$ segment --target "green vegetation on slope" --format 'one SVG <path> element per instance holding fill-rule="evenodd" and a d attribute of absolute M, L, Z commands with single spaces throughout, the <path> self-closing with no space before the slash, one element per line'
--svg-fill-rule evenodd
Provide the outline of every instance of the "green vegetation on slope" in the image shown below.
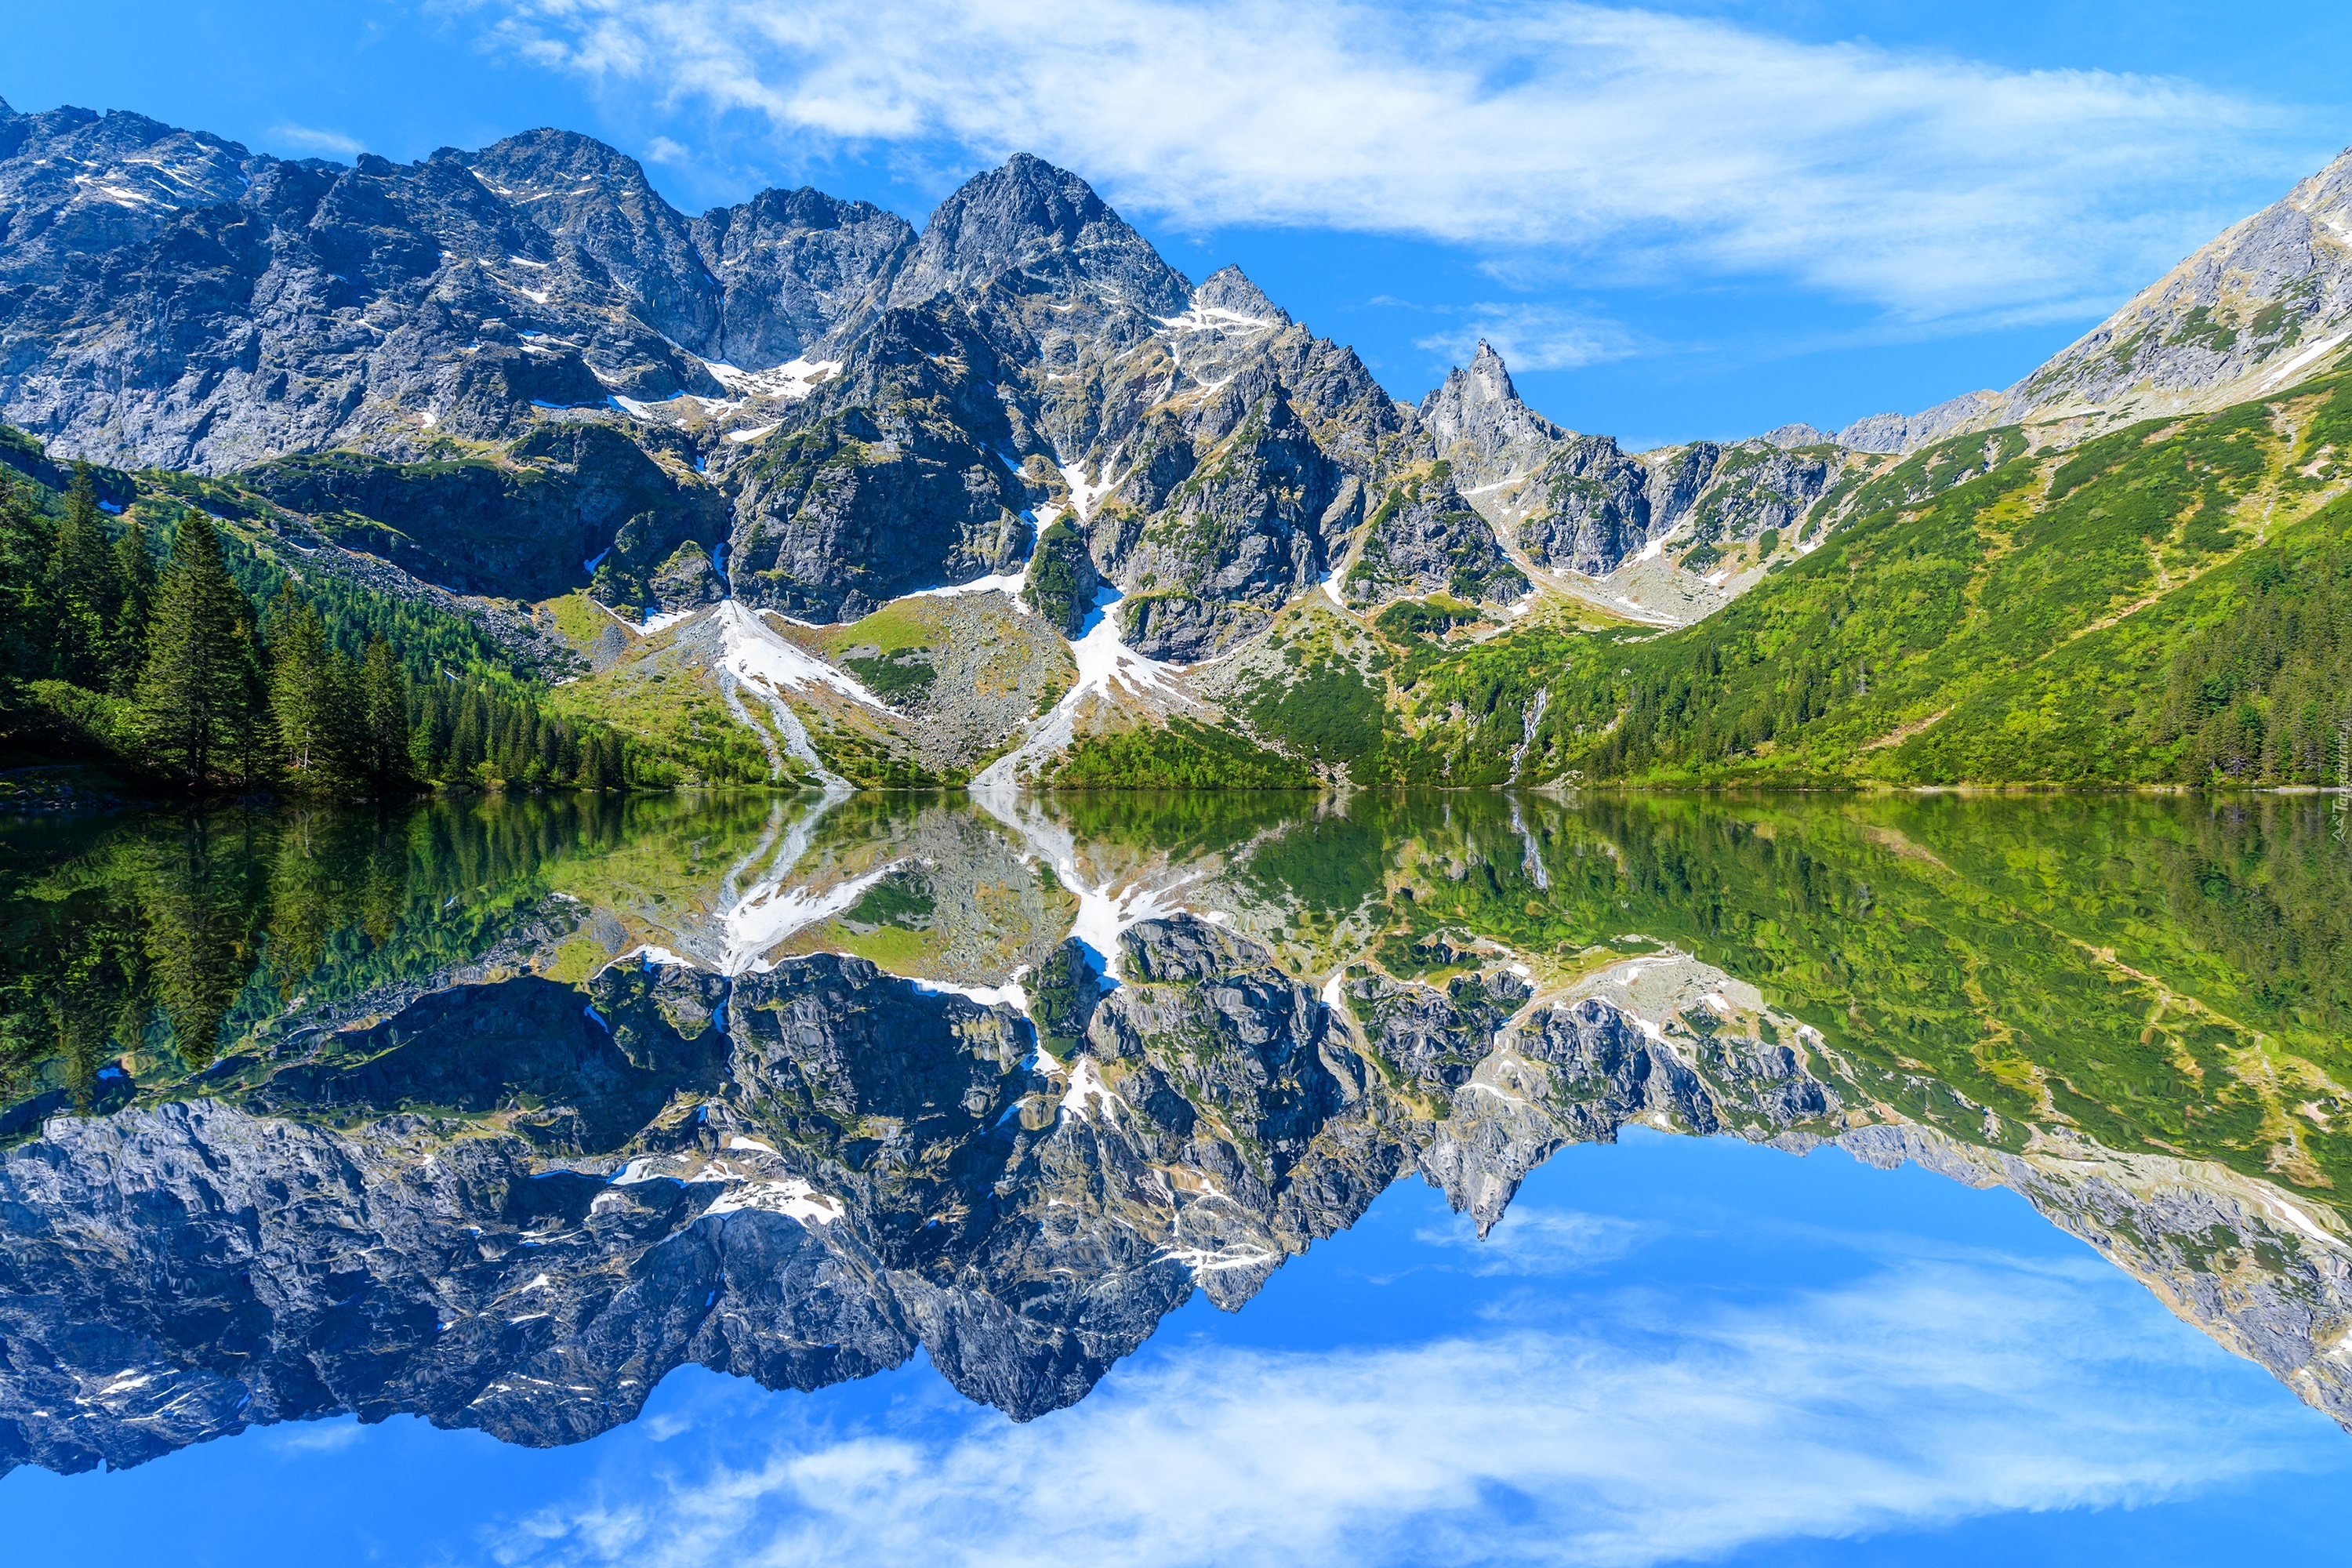
<path fill-rule="evenodd" d="M 0 732 L 21 760 L 102 763 L 131 779 L 191 793 L 268 786 L 317 795 L 381 798 L 436 784 L 614 786 L 659 781 L 608 727 L 549 715 L 541 687 L 474 624 L 427 605 L 411 604 L 322 573 L 293 574 L 263 549 L 264 536 L 206 509 L 245 510 L 216 483 L 181 476 L 126 476 L 76 464 L 62 493 L 41 477 L 64 478 L 20 432 L 0 430 Z"/>
<path fill-rule="evenodd" d="M 1179 715 L 1162 728 L 1149 727 L 1078 736 L 1047 782 L 1053 788 L 1078 790 L 1278 790 L 1315 788 L 1318 783 L 1311 770 L 1295 760 Z"/>
<path fill-rule="evenodd" d="M 2014 429 L 1955 438 L 1864 483 L 1854 494 L 1858 518 L 1717 615 L 1674 634 L 1517 632 L 1469 649 L 1411 652 L 1399 673 L 1418 732 L 1408 777 L 1460 784 L 1501 782 L 1527 742 L 1525 776 L 1649 781 L 2165 782 L 2317 782 L 2336 773 L 2352 723 L 2352 685 L 2346 682 L 2352 584 L 2343 574 L 2352 501 L 2329 500 L 2334 446 L 2352 442 L 2352 383 L 2326 381 L 2200 417 L 2133 426 L 2063 454 L 2032 454 Z M 1544 715 L 1530 744 L 1526 727 L 1540 695 Z"/>

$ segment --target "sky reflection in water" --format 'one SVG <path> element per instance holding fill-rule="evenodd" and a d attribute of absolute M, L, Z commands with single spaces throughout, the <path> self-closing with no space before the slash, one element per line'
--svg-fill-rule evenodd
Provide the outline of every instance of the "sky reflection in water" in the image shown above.
<path fill-rule="evenodd" d="M 1192 1300 L 1076 1405 L 1021 1426 L 961 1398 L 924 1364 L 798 1394 L 685 1367 L 664 1382 L 637 1419 L 588 1443 L 535 1451 L 402 1417 L 363 1428 L 348 1416 L 250 1431 L 121 1473 L 59 1478 L 26 1467 L 0 1484 L 18 1542 L 104 1560 L 629 1562 L 930 1560 L 1771 1562 L 2045 1560 L 2083 1552 L 2176 1563 L 2332 1542 L 2352 1450 L 2341 1430 L 2006 1190 L 1976 1191 L 1938 1175 L 1630 1128 L 1618 1146 L 1571 1146 L 1538 1168 L 1485 1243 L 1423 1183 L 1400 1182 L 1350 1228 L 1285 1264 L 1237 1315 Z M 942 984 L 986 983 L 1030 943 L 1022 919 L 941 921 L 956 843 L 1058 940 L 1072 900 L 1141 886 L 1259 933 L 1311 981 L 1353 952 L 1458 969 L 1464 935 L 1496 938 L 1558 982 L 1582 942 L 1639 931 L 1763 987 L 1764 1006 L 1822 1030 L 1861 1086 L 1885 1062 L 1931 1087 L 1900 1109 L 1993 1156 L 2049 1119 L 2003 1089 L 2032 1063 L 2071 1122 L 2130 1149 L 2203 1136 L 2221 1184 L 2261 1179 L 2304 1205 L 2328 1190 L 2279 1170 L 2273 1111 L 2214 1083 L 2250 1017 L 2301 1062 L 2340 1072 L 2342 863 L 2325 806 L 2263 801 L 2235 816 L 2200 803 L 1732 805 L 1445 802 L 1303 820 L 1297 801 L 1207 810 L 1096 801 L 1017 833 L 965 807 L 851 803 L 793 852 L 804 885 L 866 886 L 787 946 L 865 945 Z M 302 979 L 380 986 L 401 949 L 494 948 L 562 890 L 626 928 L 596 940 L 726 952 L 730 871 L 775 837 L 763 804 L 685 820 L 657 812 L 609 832 L 450 829 L 410 861 L 373 906 L 321 917 Z M 234 1063 L 289 989 L 264 963 L 228 1008 L 221 1062 Z M 76 878 L 13 838 L 10 918 Z M 2179 1057 L 2205 1067 L 2201 1097 L 2137 1092 Z M 126 1058 L 140 1099 L 168 1093 L 164 1050 Z M 2322 1178 L 2336 1166 L 2333 1140 L 2308 1116 L 2296 1151 Z M 917 877 L 866 879 L 919 839 L 936 852 Z M 73 1065 L 47 1059 L 22 1087 L 73 1098 Z M 1054 887 L 1013 888 L 1006 865 L 1068 862 Z M 281 889 L 290 856 L 281 822 L 266 829 Z M 281 947 L 296 901 L 259 902 Z M 2007 1033 L 1958 1026 L 1979 1005 Z"/>

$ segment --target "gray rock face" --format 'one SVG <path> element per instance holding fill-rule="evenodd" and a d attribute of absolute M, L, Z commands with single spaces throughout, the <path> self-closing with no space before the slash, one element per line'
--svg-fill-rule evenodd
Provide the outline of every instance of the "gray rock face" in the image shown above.
<path fill-rule="evenodd" d="M 373 552 L 416 575 L 466 593 L 537 599 L 566 592 L 589 576 L 585 563 L 622 551 L 595 579 L 605 603 L 643 607 L 646 576 L 687 538 L 714 542 L 725 534 L 725 503 L 715 488 L 654 461 L 638 446 L 605 425 L 572 423 L 545 425 L 506 449 L 505 459 L 408 465 L 351 453 L 292 456 L 249 471 L 245 479 L 274 503 L 309 518 L 328 538 Z"/>
<path fill-rule="evenodd" d="M 1127 605 L 1129 642 L 1151 657 L 1189 660 L 1208 656 L 1265 623 L 1286 600 L 1318 580 L 1336 529 L 1326 520 L 1348 489 L 1348 474 L 1318 441 L 1279 383 L 1262 374 L 1221 389 L 1219 405 L 1191 432 L 1176 417 L 1160 420 L 1139 434 L 1138 472 L 1120 491 L 1120 501 L 1147 514 L 1120 556 L 1120 574 L 1144 590 Z M 1181 602 L 1200 605 L 1216 617 L 1209 626 L 1171 612 Z M 1202 436 L 1222 426 L 1230 432 L 1202 451 Z M 1169 609 L 1145 609 L 1162 601 Z"/>
<path fill-rule="evenodd" d="M 1026 492 L 1000 456 L 1011 432 L 992 393 L 999 364 L 961 310 L 944 303 L 920 311 L 891 311 L 860 342 L 842 377 L 812 395 L 793 421 L 757 444 L 726 473 L 737 499 L 729 571 L 737 595 L 805 620 L 855 619 L 904 592 L 1011 570 L 1027 555 L 1034 535 Z"/>
<path fill-rule="evenodd" d="M 1604 575 L 1684 521 L 1712 475 L 1720 449 L 1708 442 L 1675 449 L 1649 461 L 1625 454 L 1607 437 L 1574 437 L 1554 452 L 1536 476 L 1542 498 L 1532 504 L 1518 528 L 1517 543 L 1537 562 L 1596 576 Z"/>
<path fill-rule="evenodd" d="M 2001 394 L 1987 390 L 1963 395 L 1916 415 L 1884 414 L 1867 416 L 1846 426 L 1836 437 L 1838 443 L 1854 450 L 1882 453 L 1908 453 L 1950 435 L 1998 422 L 2006 400 Z"/>
<path fill-rule="evenodd" d="M 545 231 L 557 248 L 575 247 L 632 301 L 634 315 L 655 330 L 708 357 L 720 333 L 725 289 L 697 245 L 693 226 L 654 191 L 637 162 L 591 138 L 550 128 L 513 136 L 463 160 L 477 179 L 503 202 Z"/>
<path fill-rule="evenodd" d="M 2279 1214 L 2276 1198 L 2256 1184 L 2163 1156 L 2126 1156 L 2092 1148 L 2053 1149 L 2038 1157 L 1966 1146 L 1926 1128 L 1883 1124 L 1843 1132 L 1833 1141 L 1864 1163 L 1890 1169 L 1906 1160 L 1972 1186 L 2001 1185 L 2022 1194 L 2044 1218 L 2080 1237 L 2150 1289 L 2175 1314 L 2281 1380 L 2306 1403 L 2352 1429 L 2352 1384 L 2340 1349 L 2352 1311 L 2352 1255 Z"/>
<path fill-rule="evenodd" d="M 714 208 L 693 222 L 696 247 L 722 287 L 719 321 L 706 356 L 748 370 L 798 359 L 853 319 L 882 280 L 894 277 L 914 243 L 917 232 L 904 219 L 863 202 L 843 202 L 804 186 L 793 192 L 764 191 L 736 208 Z"/>
<path fill-rule="evenodd" d="M 1450 478 L 1392 487 L 1373 513 L 1353 563 L 1340 579 L 1348 601 L 1369 605 L 1402 596 L 1444 590 L 1464 600 L 1505 602 L 1526 595 L 1529 582 L 1501 548 L 1488 521 L 1457 493 Z"/>
<path fill-rule="evenodd" d="M 1469 366 L 1453 368 L 1444 384 L 1425 396 L 1416 412 L 1420 423 L 1465 489 L 1496 485 L 1534 472 L 1570 433 L 1537 414 L 1520 400 L 1501 357 L 1482 339 Z"/>
<path fill-rule="evenodd" d="M 288 453 L 351 446 L 395 457 L 419 454 L 437 435 L 511 439 L 550 407 L 613 407 L 608 394 L 649 400 L 722 391 L 695 356 L 739 355 L 748 369 L 780 363 L 846 320 L 884 283 L 911 241 L 905 224 L 872 208 L 777 192 L 689 223 L 658 197 L 635 162 L 585 137 L 535 131 L 470 155 L 445 148 L 419 164 L 287 163 L 135 116 L 61 110 L 39 116 L 0 111 L 0 276 L 11 285 L 0 299 L 0 413 L 71 456 L 219 473 Z"/>
<path fill-rule="evenodd" d="M 422 488 L 338 462 L 268 478 L 297 506 L 423 578 L 458 589 L 544 596 L 578 584 L 571 567 L 613 547 L 598 596 L 630 610 L 656 603 L 651 579 L 688 540 L 717 555 L 707 500 L 733 505 L 726 573 L 746 601 L 813 620 L 857 616 L 900 592 L 1018 567 L 1034 534 L 1028 514 L 1059 491 L 1013 468 L 1033 458 L 1087 468 L 1110 494 L 1080 519 L 1095 569 L 1159 604 L 1135 612 L 1137 633 L 1161 656 L 1193 658 L 1228 647 L 1328 569 L 1378 468 L 1426 445 L 1354 355 L 1298 328 L 1234 268 L 1194 289 L 1077 176 L 1023 155 L 967 183 L 917 233 L 894 216 L 803 189 L 688 218 L 664 203 L 635 162 L 593 140 L 548 129 L 410 164 L 285 163 L 137 118 L 0 114 L 0 205 L 10 244 L 0 262 L 0 412 L 69 456 L 217 472 L 341 447 L 394 462 L 453 457 L 447 438 L 509 445 L 541 426 L 603 426 L 711 473 L 715 489 L 687 503 L 553 506 L 487 471 Z M 842 365 L 811 395 L 736 375 L 820 355 Z M 668 402 L 688 392 L 736 420 L 733 443 Z M 671 597 L 697 602 L 708 587 L 672 584 Z"/>
<path fill-rule="evenodd" d="M 1722 542 L 1748 541 L 1768 528 L 1787 528 L 1823 495 L 1845 460 L 1843 452 L 1819 450 L 1838 442 L 1811 426 L 1790 426 L 1729 447 L 1706 441 L 1640 455 L 1624 453 L 1613 438 L 1567 432 L 1534 413 L 1520 400 L 1499 355 L 1483 341 L 1469 367 L 1459 367 L 1421 404 L 1416 425 L 1466 499 L 1535 563 L 1594 577 L 1606 576 L 1671 538 L 1688 537 L 1676 563 L 1705 572 Z"/>
<path fill-rule="evenodd" d="M 1840 1109 L 1837 1094 L 1812 1076 L 1793 1051 L 1757 1041 L 1686 1036 L 1679 1047 L 1651 1038 L 1632 1017 L 1602 1000 L 1591 998 L 1540 1009 L 1507 1040 L 1473 1084 L 1466 1070 L 1454 1080 L 1453 1111 L 1420 1160 L 1422 1169 L 1485 1229 L 1499 1219 L 1527 1173 L 1570 1142 L 1613 1142 L 1621 1126 L 1644 1118 L 1703 1135 L 1736 1130 L 1768 1138 L 1832 1115 Z"/>
<path fill-rule="evenodd" d="M 1748 542 L 1767 530 L 1789 531 L 1826 491 L 1841 465 L 1837 458 L 1780 448 L 1759 440 L 1723 449 L 1717 454 L 1706 485 L 1689 514 L 1688 548 L 1679 559 L 1689 569 L 1703 571 L 1713 564 L 1721 544 Z"/>
<path fill-rule="evenodd" d="M 943 293 L 965 300 L 1000 288 L 1016 293 L 1087 294 L 1141 311 L 1171 314 L 1184 309 L 1191 289 L 1142 237 L 1109 208 L 1082 179 L 1027 154 L 1017 154 L 997 170 L 976 176 L 940 205 L 889 287 L 888 303 L 895 307 L 919 306 Z"/>
<path fill-rule="evenodd" d="M 1647 548 L 1680 535 L 1688 542 L 1683 563 L 1701 571 L 1712 562 L 1713 545 L 1751 539 L 1768 528 L 1788 528 L 1825 492 L 1842 459 L 1786 449 L 1761 439 L 1725 447 L 1704 442 L 1641 458 L 1627 457 L 1610 438 L 1579 437 L 1559 448 L 1538 476 L 1544 494 L 1519 526 L 1518 542 L 1534 560 L 1594 576 L 1605 575 Z"/>

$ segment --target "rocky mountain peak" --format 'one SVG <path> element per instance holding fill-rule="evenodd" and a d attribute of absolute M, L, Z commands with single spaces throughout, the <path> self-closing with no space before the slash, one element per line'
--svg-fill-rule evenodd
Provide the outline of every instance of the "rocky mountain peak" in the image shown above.
<path fill-rule="evenodd" d="M 2352 147 L 2341 151 L 2326 167 L 2299 183 L 2285 199 L 2285 204 L 2316 218 L 2339 217 L 2352 203 Z"/>
<path fill-rule="evenodd" d="M 1486 340 L 1481 338 L 1465 374 L 1465 380 L 1483 402 L 1519 402 L 1516 389 L 1504 361 Z"/>
<path fill-rule="evenodd" d="M 1186 308 L 1190 285 L 1079 176 L 1024 153 L 966 183 L 935 210 L 888 295 L 891 307 L 916 305 L 944 292 L 968 298 L 1007 273 L 1025 274 L 1058 295 L 1086 290 L 1149 313 L 1173 314 Z"/>
<path fill-rule="evenodd" d="M 588 183 L 651 189 L 637 161 L 593 137 L 555 128 L 542 127 L 507 137 L 474 153 L 468 162 L 486 181 L 504 187 L 511 196 L 560 195 L 569 186 Z"/>
<path fill-rule="evenodd" d="M 807 186 L 792 191 L 764 190 L 737 207 L 710 209 L 690 226 L 700 255 L 726 290 L 722 322 L 706 355 L 745 370 L 765 369 L 799 358 L 853 318 L 877 288 L 884 289 L 916 241 L 916 230 L 899 216 L 863 201 L 842 201 Z"/>
<path fill-rule="evenodd" d="M 716 342 L 722 311 L 721 289 L 696 245 L 689 222 L 654 190 L 636 160 L 597 140 L 577 133 L 544 128 L 504 139 L 472 157 L 468 166 L 482 184 L 552 237 L 577 244 L 598 261 L 614 281 L 641 300 L 640 314 L 647 324 L 696 352 L 707 353 Z"/>
<path fill-rule="evenodd" d="M 1292 324 L 1292 318 L 1264 293 L 1237 265 L 1229 264 L 1209 276 L 1192 293 L 1191 304 L 1193 310 L 1224 312 L 1280 327 Z"/>
<path fill-rule="evenodd" d="M 1454 367 L 1444 384 L 1424 397 L 1416 415 L 1441 456 L 1448 459 L 1466 489 L 1488 486 L 1532 472 L 1554 447 L 1572 434 L 1531 410 L 1518 396 L 1503 358 L 1482 338 L 1468 366 Z"/>
<path fill-rule="evenodd" d="M 110 250 L 153 240 L 187 211 L 236 199 L 247 189 L 249 166 L 259 163 L 241 145 L 205 133 L 178 130 L 137 113 L 117 110 L 104 114 L 68 106 L 33 114 L 10 113 L 0 135 L 0 275 L 37 280 L 96 275 Z"/>

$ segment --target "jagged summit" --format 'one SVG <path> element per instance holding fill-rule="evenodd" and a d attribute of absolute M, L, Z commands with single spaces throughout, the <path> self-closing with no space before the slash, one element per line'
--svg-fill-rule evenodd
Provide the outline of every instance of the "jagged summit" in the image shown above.
<path fill-rule="evenodd" d="M 1291 325 L 1293 319 L 1261 290 L 1237 265 L 1229 264 L 1206 278 L 1193 291 L 1190 304 L 1194 311 L 1218 311 L 1277 327 Z"/>
<path fill-rule="evenodd" d="M 814 346 L 843 328 L 900 267 L 916 242 L 916 229 L 900 216 L 866 202 L 843 200 L 805 186 L 793 191 L 765 190 L 736 207 L 712 208 L 692 223 L 698 252 L 724 289 L 719 332 L 706 356 L 750 371 L 767 369 L 818 352 Z"/>
<path fill-rule="evenodd" d="M 1024 273 L 1059 293 L 1087 286 L 1146 313 L 1172 314 L 1185 308 L 1191 286 L 1079 176 L 1024 153 L 969 181 L 938 206 L 889 290 L 888 302 L 892 307 L 914 306 L 942 293 L 968 297 L 1006 273 Z"/>
<path fill-rule="evenodd" d="M 1416 414 L 1442 457 L 1448 458 L 1465 490 L 1499 484 L 1532 472 L 1550 448 L 1572 434 L 1533 411 L 1520 399 L 1502 357 L 1482 338 L 1468 366 L 1453 368 L 1444 383 L 1424 397 Z"/>
<path fill-rule="evenodd" d="M 640 313 L 649 325 L 697 352 L 709 355 L 722 312 L 722 287 L 698 253 L 688 222 L 655 191 L 637 161 L 593 138 L 555 129 L 539 129 L 501 140 L 467 161 L 476 178 L 551 236 L 581 246 L 621 286 L 643 301 Z"/>
<path fill-rule="evenodd" d="M 1806 423 L 1797 422 L 1778 426 L 1753 438 L 1757 441 L 1786 450 L 1805 447 L 1836 442 L 1837 437 Z"/>
<path fill-rule="evenodd" d="M 1468 366 L 1456 369 L 1449 377 L 1448 386 L 1462 385 L 1478 401 L 1496 403 L 1516 403 L 1520 401 L 1504 360 L 1482 336 Z"/>

